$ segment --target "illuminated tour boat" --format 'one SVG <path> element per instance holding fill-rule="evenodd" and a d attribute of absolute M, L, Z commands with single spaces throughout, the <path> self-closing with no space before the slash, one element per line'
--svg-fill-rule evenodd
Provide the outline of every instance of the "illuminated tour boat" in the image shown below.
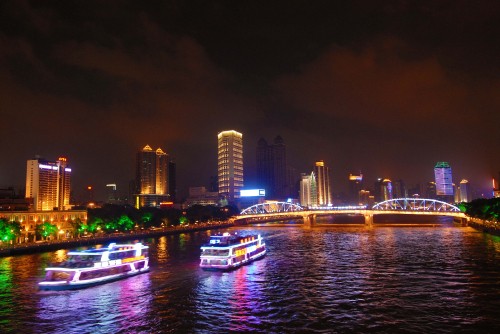
<path fill-rule="evenodd" d="M 56 265 L 50 265 L 45 269 L 46 273 L 45 280 L 39 283 L 40 290 L 67 290 L 84 288 L 109 282 L 147 272 L 149 269 L 148 247 L 140 243 L 130 244 L 121 244 L 112 243 L 107 247 L 77 251 L 69 251 L 67 260 Z"/>
<path fill-rule="evenodd" d="M 205 270 L 226 270 L 236 268 L 240 266 L 263 257 L 266 253 L 266 247 L 261 235 L 240 236 L 236 234 L 231 234 L 227 232 L 222 235 L 214 235 L 210 237 L 209 243 L 201 247 L 202 252 L 200 258 L 200 267 Z"/>

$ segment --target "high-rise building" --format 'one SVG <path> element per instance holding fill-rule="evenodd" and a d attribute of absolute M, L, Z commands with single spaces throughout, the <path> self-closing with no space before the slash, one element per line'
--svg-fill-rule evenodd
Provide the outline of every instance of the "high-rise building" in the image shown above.
<path fill-rule="evenodd" d="M 472 200 L 472 196 L 470 184 L 468 180 L 464 179 L 462 179 L 459 186 L 459 191 L 460 197 L 459 201 L 462 202 L 469 202 Z"/>
<path fill-rule="evenodd" d="M 117 190 L 117 185 L 114 183 L 109 183 L 111 184 L 106 184 L 107 194 L 107 203 L 111 203 L 112 204 L 117 203 L 118 199 Z"/>
<path fill-rule="evenodd" d="M 219 195 L 229 201 L 233 201 L 239 198 L 240 190 L 244 186 L 243 163 L 243 147 L 242 134 L 233 130 L 223 131 L 218 134 L 218 189 Z"/>
<path fill-rule="evenodd" d="M 403 180 L 399 179 L 395 181 L 394 182 L 392 188 L 393 194 L 393 198 L 407 198 L 408 196 L 408 191 L 405 184 Z"/>
<path fill-rule="evenodd" d="M 374 198 L 376 202 L 381 202 L 392 199 L 393 198 L 393 194 L 392 183 L 390 179 L 384 178 L 377 178 L 374 189 Z"/>
<path fill-rule="evenodd" d="M 167 154 L 160 148 L 158 148 L 155 153 L 156 153 L 156 176 L 155 183 L 156 181 L 155 190 L 155 194 L 169 194 L 168 179 L 168 175 L 169 159 Z"/>
<path fill-rule="evenodd" d="M 278 135 L 274 140 L 273 144 L 268 144 L 266 140 L 262 138 L 258 141 L 256 153 L 257 177 L 259 185 L 265 189 L 267 198 L 278 199 L 283 199 L 290 196 L 290 188 L 288 180 L 286 151 L 286 147 L 281 136 Z"/>
<path fill-rule="evenodd" d="M 372 196 L 368 190 L 360 190 L 358 195 L 359 199 L 357 205 L 364 205 L 368 208 L 370 208 L 373 206 L 374 202 L 374 196 Z"/>
<path fill-rule="evenodd" d="M 349 174 L 348 183 L 349 181 L 349 194 L 348 203 L 351 204 L 357 205 L 359 201 L 359 194 L 362 189 L 363 174 L 359 173 L 359 175 Z"/>
<path fill-rule="evenodd" d="M 168 191 L 169 189 L 168 180 L 169 170 L 168 172 L 169 160 L 168 155 L 159 147 L 155 152 L 148 144 L 144 148 L 137 153 L 137 159 L 136 182 L 137 189 L 135 201 L 135 206 L 138 208 L 148 206 L 159 207 L 162 202 L 170 200 Z"/>
<path fill-rule="evenodd" d="M 315 172 L 317 187 L 317 202 L 319 206 L 323 206 L 332 204 L 331 190 L 330 183 L 330 177 L 329 168 L 325 164 L 323 160 L 315 162 L 314 174 Z"/>
<path fill-rule="evenodd" d="M 71 209 L 70 201 L 71 177 L 71 169 L 67 165 L 67 158 L 61 157 L 55 162 L 49 161 L 39 158 L 27 161 L 26 190 L 26 198 L 33 198 L 33 209 L 36 211 L 65 210 Z"/>
<path fill-rule="evenodd" d="M 431 181 L 427 183 L 426 188 L 425 198 L 431 199 L 435 199 L 437 198 L 436 191 L 436 183 Z"/>
<path fill-rule="evenodd" d="M 300 205 L 307 207 L 312 207 L 317 206 L 317 190 L 316 179 L 313 171 L 310 175 L 303 173 L 301 174 L 300 187 Z"/>
<path fill-rule="evenodd" d="M 384 201 L 390 200 L 393 198 L 393 194 L 392 183 L 390 179 L 383 179 L 382 183 L 381 184 L 381 200 Z"/>
<path fill-rule="evenodd" d="M 450 165 L 446 162 L 438 162 L 434 168 L 435 179 L 436 189 L 436 194 L 437 198 L 446 202 L 452 202 L 454 193 L 453 191 L 452 172 Z"/>
<path fill-rule="evenodd" d="M 453 185 L 453 194 L 454 192 L 453 201 L 456 203 L 460 202 L 460 186 L 457 186 L 454 182 Z"/>

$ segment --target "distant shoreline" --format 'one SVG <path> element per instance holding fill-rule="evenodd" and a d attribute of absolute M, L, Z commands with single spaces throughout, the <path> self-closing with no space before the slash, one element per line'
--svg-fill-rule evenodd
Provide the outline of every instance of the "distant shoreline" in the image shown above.
<path fill-rule="evenodd" d="M 157 237 L 169 235 L 216 229 L 228 228 L 236 225 L 234 223 L 224 222 L 222 223 L 212 223 L 200 224 L 196 226 L 192 225 L 184 227 L 177 226 L 168 228 L 137 232 L 111 235 L 107 235 L 100 237 L 95 237 L 71 239 L 60 241 L 54 241 L 38 243 L 22 243 L 3 248 L 0 248 L 0 257 L 6 257 L 10 256 L 36 253 L 85 246 L 90 246 L 103 243 L 108 243 L 112 241 L 125 240 L 131 240 L 141 238 Z M 477 218 L 467 222 L 469 226 L 481 232 L 497 236 L 500 236 L 500 229 L 490 226 L 486 226 L 485 222 Z M 355 223 L 353 226 L 357 226 Z"/>
<path fill-rule="evenodd" d="M 3 248 L 0 248 L 0 257 L 6 257 L 16 255 L 31 254 L 36 253 L 84 246 L 88 246 L 120 240 L 131 240 L 141 238 L 157 237 L 161 236 L 193 232 L 198 231 L 204 231 L 214 229 L 220 229 L 234 226 L 234 223 L 223 222 L 225 223 L 212 223 L 200 224 L 196 226 L 176 227 L 137 232 L 111 235 L 107 235 L 100 237 L 78 238 L 59 241 L 60 240 L 38 243 L 22 243 Z"/>

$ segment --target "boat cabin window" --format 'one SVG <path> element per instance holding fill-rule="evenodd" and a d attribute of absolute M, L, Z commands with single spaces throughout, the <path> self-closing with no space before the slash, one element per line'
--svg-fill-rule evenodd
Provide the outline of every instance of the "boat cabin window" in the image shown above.
<path fill-rule="evenodd" d="M 56 271 L 52 273 L 51 281 L 65 281 L 69 279 L 70 277 L 70 273 L 61 271 Z"/>
<path fill-rule="evenodd" d="M 126 250 L 128 251 L 124 251 L 114 252 L 109 254 L 109 259 L 112 260 L 128 258 L 135 257 L 136 251 L 134 250 Z"/>
<path fill-rule="evenodd" d="M 67 262 L 89 262 L 87 261 L 95 262 L 99 262 L 101 259 L 101 254 L 95 254 L 91 255 L 70 255 L 68 258 Z"/>
<path fill-rule="evenodd" d="M 228 256 L 229 254 L 229 250 L 227 249 L 222 250 L 216 249 L 204 249 L 202 255 L 207 256 Z"/>
<path fill-rule="evenodd" d="M 210 245 L 226 245 L 230 244 L 230 241 L 234 239 L 230 236 L 212 236 L 210 240 Z"/>

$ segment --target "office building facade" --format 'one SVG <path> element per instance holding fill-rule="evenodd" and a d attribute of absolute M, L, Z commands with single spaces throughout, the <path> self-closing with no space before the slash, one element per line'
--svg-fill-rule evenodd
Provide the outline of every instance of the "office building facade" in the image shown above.
<path fill-rule="evenodd" d="M 317 189 L 316 178 L 313 171 L 311 174 L 302 173 L 301 175 L 299 195 L 300 197 L 300 205 L 304 207 L 314 207 L 318 205 L 317 198 Z"/>
<path fill-rule="evenodd" d="M 464 179 L 462 179 L 459 186 L 459 202 L 468 202 L 472 201 L 472 196 L 470 184 L 468 180 Z"/>
<path fill-rule="evenodd" d="M 452 170 L 450 166 L 447 162 L 438 162 L 434 168 L 435 179 L 436 191 L 436 195 L 437 199 L 447 202 L 452 202 L 454 198 L 453 199 L 454 194 L 452 176 Z"/>
<path fill-rule="evenodd" d="M 229 201 L 233 201 L 239 198 L 240 192 L 244 185 L 243 152 L 243 145 L 242 134 L 233 130 L 226 131 L 223 131 L 218 134 L 218 187 L 219 196 Z"/>
<path fill-rule="evenodd" d="M 257 144 L 257 178 L 259 185 L 265 189 L 267 198 L 276 199 L 284 199 L 290 195 L 290 186 L 288 185 L 289 175 L 287 167 L 286 150 L 285 144 L 281 136 L 277 136 L 274 140 L 273 144 L 268 144 L 264 138 L 260 139 Z"/>
<path fill-rule="evenodd" d="M 135 206 L 137 208 L 147 206 L 158 207 L 164 202 L 170 199 L 169 192 L 168 177 L 169 173 L 168 169 L 169 163 L 169 156 L 160 148 L 153 150 L 148 144 L 144 148 L 137 153 L 136 185 Z"/>
<path fill-rule="evenodd" d="M 330 181 L 330 173 L 329 169 L 325 164 L 323 160 L 320 160 L 315 163 L 314 173 L 316 177 L 317 193 L 317 202 L 318 206 L 324 206 L 331 205 L 332 201 Z"/>
<path fill-rule="evenodd" d="M 70 199 L 71 183 L 71 169 L 67 164 L 67 158 L 61 157 L 55 162 L 39 158 L 27 161 L 26 188 L 26 198 L 32 199 L 33 203 L 33 210 L 38 211 L 67 210 L 71 209 Z"/>
<path fill-rule="evenodd" d="M 349 174 L 348 180 L 349 184 L 349 194 L 348 203 L 354 205 L 358 205 L 360 201 L 359 194 L 362 189 L 363 176 L 360 172 L 359 175 Z"/>

